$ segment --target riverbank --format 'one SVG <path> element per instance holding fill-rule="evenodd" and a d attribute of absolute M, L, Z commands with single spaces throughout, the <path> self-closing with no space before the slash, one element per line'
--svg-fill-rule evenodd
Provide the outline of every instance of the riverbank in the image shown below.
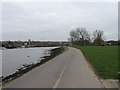
<path fill-rule="evenodd" d="M 16 72 L 8 76 L 4 77 L 2 77 L 2 85 L 4 85 L 4 84 L 13 80 L 17 78 L 18 77 L 19 77 L 29 71 L 32 70 L 32 69 L 37 67 L 43 64 L 56 56 L 60 54 L 64 51 L 64 47 L 57 47 L 59 48 L 51 49 L 50 51 L 50 55 L 48 56 L 41 57 L 43 58 L 35 64 L 34 63 L 32 64 L 28 64 L 30 65 L 26 64 L 22 66 L 24 67 L 19 68 Z"/>
<path fill-rule="evenodd" d="M 31 71 L 27 73 L 13 81 L 9 83 L 8 82 L 4 88 L 38 88 L 38 89 L 43 88 L 51 88 L 49 89 L 56 88 L 101 88 L 102 86 L 101 84 L 92 70 L 88 65 L 88 64 L 85 59 L 83 55 L 79 50 L 74 48 L 68 47 L 68 50 L 57 56 L 46 63 L 36 68 L 35 68 Z"/>

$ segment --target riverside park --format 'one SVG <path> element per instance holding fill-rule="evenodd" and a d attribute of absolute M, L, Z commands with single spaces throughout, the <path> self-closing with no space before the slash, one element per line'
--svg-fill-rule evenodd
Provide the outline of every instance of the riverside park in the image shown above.
<path fill-rule="evenodd" d="M 0 82 L 0 86 L 2 90 L 27 89 L 33 89 L 38 90 L 43 88 L 55 90 L 61 88 L 75 89 L 76 88 L 83 90 L 83 88 L 90 90 L 90 89 L 95 90 L 99 88 L 101 90 L 111 89 L 116 90 L 119 88 L 120 84 L 120 62 L 119 60 L 120 42 L 119 26 L 120 26 L 118 15 L 119 17 L 120 7 L 119 3 L 114 0 L 88 0 L 92 2 L 88 2 L 87 0 L 74 0 L 44 0 L 27 0 L 19 0 L 20 2 L 16 3 L 17 0 L 2 0 L 6 2 L 0 3 L 1 11 L 0 19 L 1 21 L 0 26 L 4 28 L 1 29 L 0 50 L 0 54 L 1 58 L 0 65 L 1 63 Z M 14 1 L 12 2 L 7 2 L 5 1 Z"/>

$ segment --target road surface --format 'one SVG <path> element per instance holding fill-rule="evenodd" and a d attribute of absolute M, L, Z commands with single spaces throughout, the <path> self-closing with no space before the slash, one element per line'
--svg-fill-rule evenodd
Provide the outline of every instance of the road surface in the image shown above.
<path fill-rule="evenodd" d="M 69 47 L 67 51 L 66 51 L 62 54 L 56 57 L 44 64 L 34 69 L 22 76 L 10 83 L 6 88 L 101 88 L 102 86 L 102 85 L 86 61 L 83 55 L 80 50 L 73 48 Z"/>

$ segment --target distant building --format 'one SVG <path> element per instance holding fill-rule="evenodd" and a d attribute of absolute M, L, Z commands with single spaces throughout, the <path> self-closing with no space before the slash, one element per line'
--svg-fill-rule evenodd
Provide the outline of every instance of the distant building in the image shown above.
<path fill-rule="evenodd" d="M 28 39 L 28 44 L 30 47 L 31 43 L 31 39 Z"/>
<path fill-rule="evenodd" d="M 71 45 L 71 43 L 66 41 L 59 42 L 61 41 L 58 42 L 56 41 L 57 42 L 53 41 L 55 42 L 51 41 L 31 41 L 31 39 L 27 40 L 29 41 L 19 41 L 21 40 L 17 41 L 6 41 L 0 42 L 2 45 L 0 46 L 7 48 L 12 48 L 25 47 L 47 47 L 60 46 L 66 46 Z"/>
<path fill-rule="evenodd" d="M 119 44 L 118 41 L 111 40 L 109 41 L 105 41 L 106 45 L 118 45 Z"/>

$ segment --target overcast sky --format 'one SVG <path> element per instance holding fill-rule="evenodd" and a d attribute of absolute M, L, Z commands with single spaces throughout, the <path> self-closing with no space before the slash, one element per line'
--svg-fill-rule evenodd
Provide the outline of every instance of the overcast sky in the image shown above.
<path fill-rule="evenodd" d="M 86 27 L 88 31 L 92 33 L 94 31 L 97 29 L 99 30 L 103 30 L 105 34 L 106 40 L 116 40 L 118 37 L 118 3 L 116 2 L 90 2 L 62 2 L 56 2 L 58 3 L 53 2 L 47 3 L 49 2 L 42 2 L 36 3 L 38 2 L 14 3 L 15 2 L 8 3 L 4 2 L 1 6 L 2 6 L 2 17 L 0 17 L 1 20 L 2 18 L 2 39 L 5 40 L 29 40 L 27 39 L 47 41 L 49 40 L 52 41 L 60 41 L 67 40 L 69 36 L 69 32 L 77 27 Z M 1 13 L 1 9 L 0 11 Z"/>

